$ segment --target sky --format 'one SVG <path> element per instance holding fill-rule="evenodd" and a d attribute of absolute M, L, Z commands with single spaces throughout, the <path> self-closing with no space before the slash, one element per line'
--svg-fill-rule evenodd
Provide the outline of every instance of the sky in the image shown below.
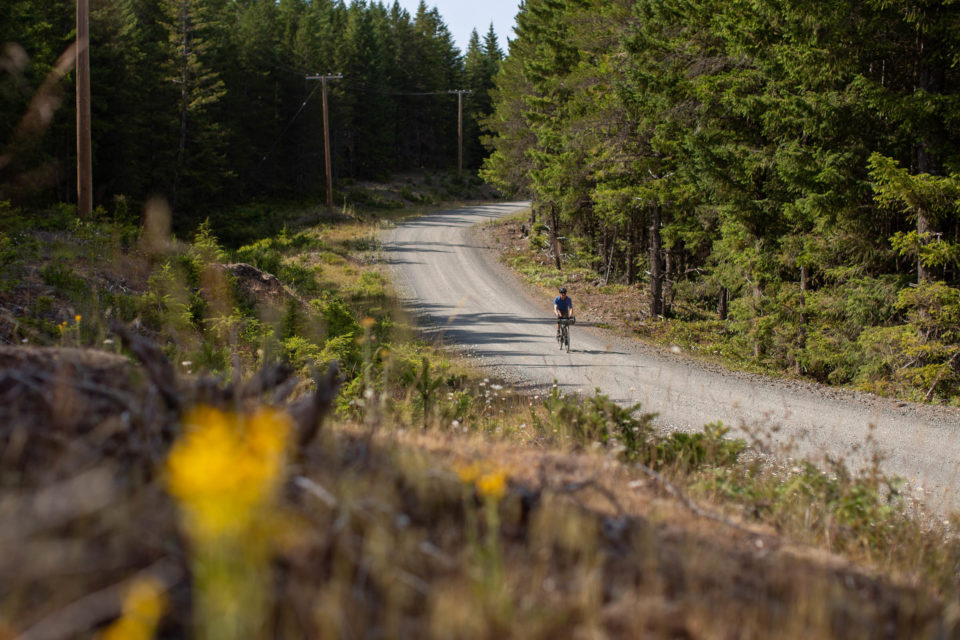
<path fill-rule="evenodd" d="M 475 28 L 482 39 L 492 22 L 502 50 L 506 53 L 508 39 L 514 39 L 513 28 L 518 10 L 519 0 L 425 0 L 428 8 L 436 7 L 452 35 L 456 45 L 464 54 L 468 45 L 471 31 Z M 414 16 L 420 0 L 399 0 L 400 5 Z"/>

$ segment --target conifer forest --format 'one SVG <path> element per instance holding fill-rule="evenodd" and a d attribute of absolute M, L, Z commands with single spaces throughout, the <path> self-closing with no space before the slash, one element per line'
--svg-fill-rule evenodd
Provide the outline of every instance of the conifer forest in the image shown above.
<path fill-rule="evenodd" d="M 693 336 L 722 336 L 719 348 L 738 357 L 835 383 L 851 383 L 880 392 L 895 390 L 923 398 L 957 398 L 960 363 L 960 3 L 950 1 L 668 0 L 526 0 L 494 91 L 494 112 L 485 122 L 492 133 L 491 152 L 481 173 L 502 189 L 528 195 L 558 269 L 564 266 L 561 256 L 587 262 L 612 282 L 641 285 L 645 313 L 679 319 Z"/>
<path fill-rule="evenodd" d="M 319 75 L 343 75 L 328 82 L 332 166 L 337 179 L 383 178 L 397 171 L 457 168 L 458 125 L 457 90 L 474 91 L 464 96 L 464 167 L 476 169 L 483 157 L 476 115 L 490 109 L 487 95 L 502 55 L 492 26 L 483 37 L 475 34 L 462 54 L 439 13 L 422 3 L 414 16 L 396 4 L 318 0 L 243 1 L 225 0 L 93 0 L 90 10 L 93 154 L 96 171 L 95 203 L 110 209 L 118 196 L 134 204 L 152 195 L 163 195 L 181 213 L 263 197 L 304 197 L 324 190 L 323 126 Z M 75 198 L 75 128 L 72 60 L 63 63 L 75 34 L 75 1 L 5 0 L 0 8 L 0 43 L 5 43 L 0 100 L 0 136 L 12 161 L 0 164 L 0 199 L 39 206 Z M 32 100 L 47 100 L 58 113 L 40 142 L 31 134 L 41 123 L 22 120 Z"/>

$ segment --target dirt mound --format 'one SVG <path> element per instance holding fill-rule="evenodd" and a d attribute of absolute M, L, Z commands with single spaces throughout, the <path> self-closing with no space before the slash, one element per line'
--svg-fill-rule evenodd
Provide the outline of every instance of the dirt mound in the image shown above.
<path fill-rule="evenodd" d="M 238 287 L 260 305 L 265 304 L 274 307 L 285 307 L 292 302 L 303 308 L 307 304 L 289 287 L 285 285 L 274 275 L 263 271 L 247 263 L 232 263 L 230 264 L 219 264 L 215 267 L 232 275 Z"/>

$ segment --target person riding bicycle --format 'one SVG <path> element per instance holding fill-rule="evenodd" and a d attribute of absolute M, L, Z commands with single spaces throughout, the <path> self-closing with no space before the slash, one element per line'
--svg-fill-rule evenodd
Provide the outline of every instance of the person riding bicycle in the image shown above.
<path fill-rule="evenodd" d="M 559 337 L 560 331 L 560 318 L 568 318 L 571 316 L 573 308 L 573 303 L 571 298 L 567 296 L 567 291 L 565 287 L 559 287 L 559 294 L 554 301 L 554 310 L 557 317 L 557 334 Z"/>

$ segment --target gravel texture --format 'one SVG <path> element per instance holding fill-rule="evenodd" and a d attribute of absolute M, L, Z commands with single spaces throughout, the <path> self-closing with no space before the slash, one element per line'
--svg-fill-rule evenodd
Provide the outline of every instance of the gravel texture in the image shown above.
<path fill-rule="evenodd" d="M 794 380 L 783 380 L 729 371 L 668 350 L 663 350 L 579 323 L 571 327 L 571 352 L 560 351 L 556 340 L 551 299 L 533 299 L 517 277 L 497 261 L 487 242 L 488 235 L 477 225 L 528 208 L 527 202 L 482 205 L 435 213 L 414 220 L 385 232 L 383 248 L 401 298 L 419 317 L 425 333 L 442 344 L 464 349 L 490 376 L 509 380 L 534 393 L 546 392 L 555 381 L 566 392 L 591 393 L 596 389 L 622 404 L 641 404 L 643 411 L 658 413 L 657 423 L 664 429 L 695 429 L 716 420 L 734 428 L 737 434 L 784 455 L 816 458 L 823 455 L 844 457 L 852 467 L 862 467 L 877 453 L 883 456 L 882 471 L 903 477 L 937 511 L 960 509 L 960 409 L 913 404 Z M 570 292 L 576 306 L 576 291 Z"/>

